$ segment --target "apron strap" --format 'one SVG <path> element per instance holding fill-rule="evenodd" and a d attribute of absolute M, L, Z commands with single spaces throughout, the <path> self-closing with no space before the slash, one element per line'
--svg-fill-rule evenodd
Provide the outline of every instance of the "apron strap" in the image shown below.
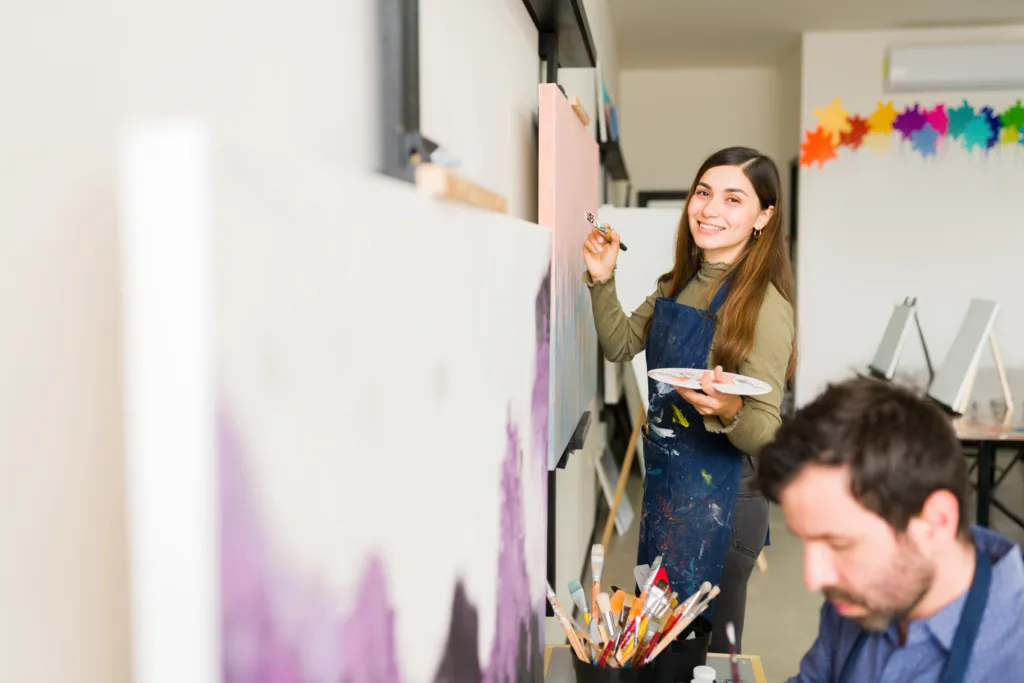
<path fill-rule="evenodd" d="M 975 573 L 952 644 L 950 654 L 943 672 L 941 683 L 959 683 L 965 679 L 972 650 L 980 628 L 988 596 L 992 573 L 991 560 L 987 553 L 976 548 L 976 566 Z"/>
<path fill-rule="evenodd" d="M 853 666 L 857 659 L 859 654 L 867 640 L 868 636 L 866 631 L 861 631 L 858 636 L 845 660 L 839 679 L 839 683 L 850 683 Z"/>
<path fill-rule="evenodd" d="M 988 554 L 975 547 L 976 569 L 953 640 L 949 656 L 942 672 L 941 683 L 961 683 L 965 678 L 973 647 L 979 631 L 989 592 L 992 571 L 991 560 Z M 861 650 L 868 639 L 868 633 L 861 630 L 845 661 L 839 679 L 840 683 L 850 683 L 853 666 Z"/>
<path fill-rule="evenodd" d="M 718 311 L 724 303 L 728 294 L 730 279 L 726 279 L 721 283 L 710 303 L 708 312 L 710 313 L 712 317 L 716 316 Z"/>

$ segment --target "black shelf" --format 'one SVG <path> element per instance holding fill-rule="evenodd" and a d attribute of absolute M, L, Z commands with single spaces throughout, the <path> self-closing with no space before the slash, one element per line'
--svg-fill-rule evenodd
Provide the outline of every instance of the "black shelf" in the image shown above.
<path fill-rule="evenodd" d="M 558 66 L 565 68 L 587 68 L 596 66 L 596 51 L 582 0 L 522 0 L 540 34 L 553 34 L 557 36 L 557 56 Z"/>
<path fill-rule="evenodd" d="M 629 175 L 625 163 L 620 145 L 618 140 L 610 140 L 606 142 L 600 142 L 600 161 L 612 179 L 618 181 L 625 181 L 629 180 Z"/>

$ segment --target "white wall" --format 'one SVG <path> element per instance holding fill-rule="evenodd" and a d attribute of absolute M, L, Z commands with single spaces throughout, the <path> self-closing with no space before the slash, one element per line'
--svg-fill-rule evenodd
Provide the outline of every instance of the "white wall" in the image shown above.
<path fill-rule="evenodd" d="M 635 190 L 688 189 L 699 166 L 707 156 L 721 148 L 737 145 L 755 147 L 775 160 L 783 176 L 789 159 L 795 152 L 785 134 L 783 73 L 778 67 L 739 67 L 735 68 L 712 68 L 623 70 L 620 75 L 622 110 L 620 121 L 622 143 Z"/>
<path fill-rule="evenodd" d="M 533 221 L 537 219 L 537 162 L 532 123 L 537 107 L 539 63 L 537 31 L 521 0 L 434 0 L 420 3 L 421 101 L 421 126 L 423 133 L 462 161 L 456 172 L 508 197 L 510 214 Z"/>
<path fill-rule="evenodd" d="M 780 65 L 781 84 L 780 141 L 781 146 L 779 156 L 775 159 L 781 172 L 784 195 L 787 201 L 785 222 L 787 233 L 790 229 L 798 207 L 791 202 L 790 162 L 799 158 L 801 135 L 800 121 L 802 80 L 802 42 L 799 42 L 785 55 Z"/>
<path fill-rule="evenodd" d="M 7 4 L 0 27 L 0 80 L 4 85 L 3 124 L 0 128 L 0 306 L 6 320 L 0 343 L 0 455 L 2 459 L 0 535 L 5 541 L 0 573 L 0 681 L 112 683 L 130 680 L 125 517 L 122 488 L 120 317 L 114 181 L 115 140 L 123 122 L 153 117 L 194 116 L 206 118 L 219 132 L 288 147 L 335 162 L 369 168 L 377 165 L 376 2 L 308 0 L 292 3 L 182 0 L 171 5 L 114 0 L 87 3 L 42 0 Z M 530 118 L 535 109 L 538 66 L 536 35 L 521 0 L 447 0 L 420 4 L 423 131 L 462 159 L 465 175 L 508 197 L 513 215 L 535 217 L 536 161 Z M 600 49 L 613 52 L 610 24 L 594 27 Z M 587 11 L 595 19 L 607 15 L 606 0 L 593 0 Z"/>
<path fill-rule="evenodd" d="M 873 354 L 894 305 L 909 295 L 918 297 L 921 318 L 933 360 L 941 363 L 972 297 L 997 299 L 1004 305 L 996 326 L 1005 362 L 1011 366 L 1024 365 L 1024 309 L 1020 257 L 1024 250 L 1024 194 L 1020 189 L 1024 147 L 995 148 L 990 154 L 965 152 L 959 144 L 951 144 L 927 161 L 894 138 L 893 149 L 881 156 L 867 150 L 840 150 L 839 159 L 818 168 L 800 170 L 798 306 L 801 353 L 796 385 L 797 404 L 806 403 L 829 382 L 849 374 L 851 366 L 863 371 Z M 891 99 L 897 109 L 916 102 L 929 107 L 942 102 L 955 105 L 967 97 L 974 106 L 992 105 L 998 113 L 1022 96 L 1020 92 L 954 92 L 884 95 L 882 62 L 886 48 L 892 44 L 1024 40 L 1024 26 L 1008 27 L 862 32 L 811 33 L 803 37 L 802 128 L 816 126 L 813 110 L 827 105 L 839 95 L 848 111 L 868 117 L 880 101 Z M 906 362 L 910 366 L 923 362 L 915 340 L 910 340 Z"/>

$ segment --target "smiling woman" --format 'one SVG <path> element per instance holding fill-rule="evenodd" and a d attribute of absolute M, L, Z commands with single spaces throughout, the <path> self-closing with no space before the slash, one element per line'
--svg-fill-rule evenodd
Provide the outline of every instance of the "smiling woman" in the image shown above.
<path fill-rule="evenodd" d="M 674 268 L 659 279 L 657 290 L 628 317 L 615 293 L 614 274 L 620 239 L 615 229 L 606 237 L 594 230 L 582 246 L 599 340 L 609 361 L 625 361 L 646 350 L 648 368 L 706 368 L 700 391 L 649 381 L 648 428 L 643 435 L 647 472 L 637 564 L 649 564 L 660 554 L 673 589 L 681 595 L 691 595 L 704 580 L 721 585 L 721 594 L 712 606 L 712 651 L 726 652 L 725 625 L 734 622 L 740 649 L 748 578 L 768 534 L 768 502 L 752 487 L 753 459 L 779 428 L 783 385 L 796 366 L 792 271 L 780 231 L 782 212 L 778 169 L 769 158 L 750 148 L 734 147 L 716 152 L 701 165 L 690 189 L 677 232 Z M 712 383 L 728 383 L 725 371 L 756 378 L 772 387 L 767 394 L 743 397 L 716 390 Z"/>

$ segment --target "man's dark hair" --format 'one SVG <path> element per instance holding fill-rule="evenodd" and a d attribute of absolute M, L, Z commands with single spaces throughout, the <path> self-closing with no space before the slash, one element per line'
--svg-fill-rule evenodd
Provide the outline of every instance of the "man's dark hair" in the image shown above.
<path fill-rule="evenodd" d="M 884 381 L 863 377 L 833 385 L 781 426 L 772 442 L 763 448 L 759 457 L 757 485 L 769 500 L 778 503 L 781 492 L 806 465 L 848 466 L 850 474 L 852 495 L 862 506 L 883 518 L 898 532 L 905 531 L 909 520 L 920 513 L 927 498 L 937 490 L 949 490 L 959 503 L 959 532 L 964 535 L 968 528 L 965 503 L 968 485 L 965 458 L 949 419 L 937 406 L 905 389 Z"/>

